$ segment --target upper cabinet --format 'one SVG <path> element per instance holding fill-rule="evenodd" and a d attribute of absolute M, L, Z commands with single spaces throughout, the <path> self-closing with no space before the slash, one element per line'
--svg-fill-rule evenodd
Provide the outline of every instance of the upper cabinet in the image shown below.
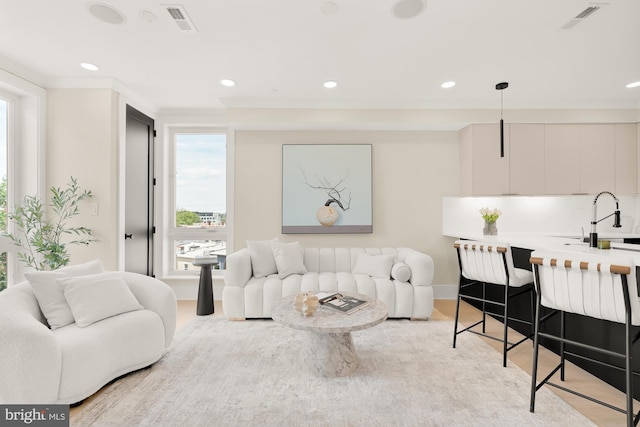
<path fill-rule="evenodd" d="M 545 126 L 542 124 L 509 124 L 510 133 L 510 193 L 524 195 L 537 195 L 544 194 L 545 184 Z"/>
<path fill-rule="evenodd" d="M 637 124 L 505 124 L 505 158 L 499 157 L 499 124 L 479 124 L 466 127 L 460 133 L 461 195 L 527 195 L 596 194 L 602 191 L 612 191 L 617 194 L 635 194 L 639 186 L 637 145 L 640 132 Z"/>
<path fill-rule="evenodd" d="M 580 161 L 579 126 L 575 125 L 566 125 L 555 124 L 551 125 L 545 125 L 545 139 L 544 143 L 545 163 L 544 194 L 572 194 L 579 193 L 580 189 L 580 183 L 579 179 L 580 171 Z"/>
<path fill-rule="evenodd" d="M 615 158 L 614 164 L 615 188 L 615 194 L 635 194 L 638 190 L 638 172 L 637 164 L 638 160 L 637 141 L 638 126 L 635 124 L 614 124 Z"/>
<path fill-rule="evenodd" d="M 505 126 L 505 157 L 500 157 L 500 132 L 498 124 L 479 124 L 467 126 L 460 131 L 460 176 L 461 194 L 466 195 L 500 195 L 509 193 L 509 137 L 508 126 Z"/>
<path fill-rule="evenodd" d="M 580 136 L 580 183 L 578 193 L 591 194 L 597 194 L 602 191 L 609 191 L 616 192 L 615 183 L 615 157 L 614 124 L 579 124 Z"/>

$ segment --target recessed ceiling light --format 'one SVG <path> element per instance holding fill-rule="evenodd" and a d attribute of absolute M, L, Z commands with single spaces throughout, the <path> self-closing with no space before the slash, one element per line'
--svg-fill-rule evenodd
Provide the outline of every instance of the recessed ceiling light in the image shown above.
<path fill-rule="evenodd" d="M 451 88 L 455 86 L 456 84 L 456 82 L 454 81 L 448 81 L 441 84 L 441 87 L 446 89 L 447 88 Z"/>
<path fill-rule="evenodd" d="M 236 85 L 236 83 L 234 80 L 228 79 L 223 79 L 219 82 L 224 86 L 231 87 Z"/>
<path fill-rule="evenodd" d="M 330 81 L 332 80 L 324 82 L 323 86 L 326 88 L 335 88 L 337 86 L 337 82 L 335 81 Z"/>
<path fill-rule="evenodd" d="M 90 4 L 88 8 L 90 13 L 97 19 L 107 23 L 114 24 L 120 24 L 124 22 L 125 18 L 123 14 L 119 11 L 111 6 L 105 4 L 99 3 Z"/>
<path fill-rule="evenodd" d="M 640 81 L 638 81 L 636 82 L 630 83 L 625 86 L 628 88 L 633 88 L 640 87 Z"/>
<path fill-rule="evenodd" d="M 86 70 L 95 71 L 99 70 L 99 67 L 91 63 L 84 62 L 79 65 Z"/>

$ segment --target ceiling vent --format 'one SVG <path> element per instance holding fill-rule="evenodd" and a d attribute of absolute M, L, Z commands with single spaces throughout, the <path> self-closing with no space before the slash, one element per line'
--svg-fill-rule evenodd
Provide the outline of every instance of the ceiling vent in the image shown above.
<path fill-rule="evenodd" d="M 197 32 L 196 29 L 183 6 L 179 5 L 164 5 L 164 6 L 171 17 L 181 31 L 186 32 Z"/>
<path fill-rule="evenodd" d="M 586 8 L 578 14 L 571 20 L 561 27 L 561 29 L 570 29 L 585 19 L 590 16 L 598 10 L 599 10 L 602 4 L 592 4 Z"/>

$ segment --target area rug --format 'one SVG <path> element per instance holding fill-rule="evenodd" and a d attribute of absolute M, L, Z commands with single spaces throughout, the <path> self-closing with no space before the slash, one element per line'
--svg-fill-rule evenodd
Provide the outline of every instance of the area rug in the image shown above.
<path fill-rule="evenodd" d="M 293 330 L 269 320 L 228 321 L 220 318 L 200 317 L 193 320 L 178 332 L 170 349 L 153 367 L 129 375 L 109 385 L 98 395 L 83 404 L 78 414 L 71 419 L 71 426 L 280 426 L 542 426 L 593 425 L 588 419 L 550 391 L 543 388 L 537 393 L 535 414 L 529 412 L 530 376 L 512 363 L 503 369 L 500 355 L 472 333 L 459 336 L 457 349 L 451 349 L 453 323 L 448 320 L 415 321 L 389 320 L 373 328 L 352 333 L 361 362 L 359 369 L 348 377 L 334 378 L 318 378 L 312 374 L 301 350 L 307 343 L 306 331 Z"/>

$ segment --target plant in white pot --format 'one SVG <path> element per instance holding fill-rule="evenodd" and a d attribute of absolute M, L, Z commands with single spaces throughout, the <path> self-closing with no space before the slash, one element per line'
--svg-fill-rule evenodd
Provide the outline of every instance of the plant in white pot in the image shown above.
<path fill-rule="evenodd" d="M 51 187 L 51 201 L 50 206 L 53 217 L 49 216 L 46 211 L 46 207 L 36 196 L 26 196 L 23 200 L 8 217 L 15 225 L 15 233 L 6 233 L 12 242 L 24 250 L 17 253 L 19 259 L 36 270 L 54 270 L 66 265 L 71 261 L 67 249 L 67 245 L 74 244 L 82 244 L 86 245 L 99 240 L 92 238 L 92 231 L 88 228 L 81 226 L 72 226 L 68 224 L 69 220 L 79 214 L 79 203 L 83 200 L 93 197 L 91 191 L 82 189 L 78 186 L 76 178 L 72 177 L 65 188 Z"/>

